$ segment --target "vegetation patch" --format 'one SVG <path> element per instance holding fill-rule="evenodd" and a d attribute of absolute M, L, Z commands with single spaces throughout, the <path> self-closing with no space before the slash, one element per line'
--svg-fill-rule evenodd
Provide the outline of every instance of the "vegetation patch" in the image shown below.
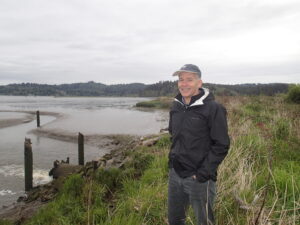
<path fill-rule="evenodd" d="M 292 84 L 289 88 L 286 99 L 288 102 L 293 103 L 300 104 L 300 84 L 294 84 L 293 86 Z"/>
<path fill-rule="evenodd" d="M 174 98 L 163 97 L 161 97 L 154 100 L 146 101 L 137 103 L 136 106 L 137 107 L 154 108 L 165 109 L 169 109 L 171 106 L 173 99 Z"/>

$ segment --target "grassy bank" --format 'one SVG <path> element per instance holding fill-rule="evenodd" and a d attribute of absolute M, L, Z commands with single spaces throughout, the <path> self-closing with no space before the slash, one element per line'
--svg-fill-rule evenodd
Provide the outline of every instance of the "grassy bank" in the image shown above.
<path fill-rule="evenodd" d="M 239 97 L 237 98 L 226 98 L 222 100 L 229 110 L 229 123 L 232 146 L 228 156 L 220 168 L 219 187 L 219 196 L 216 207 L 219 224 L 299 224 L 300 218 L 300 150 L 299 146 L 300 142 L 300 126 L 299 115 L 300 109 L 299 105 L 289 104 L 285 103 L 282 98 L 276 97 Z"/>
<path fill-rule="evenodd" d="M 262 97 L 226 97 L 217 99 L 224 104 L 228 110 L 228 119 L 231 142 L 230 152 L 219 169 L 218 194 L 215 206 L 217 225 L 269 224 L 294 225 L 299 224 L 300 214 L 300 105 L 285 103 L 281 97 Z M 167 224 L 166 204 L 167 200 L 167 179 L 168 175 L 167 158 L 170 146 L 169 135 L 164 135 L 154 146 L 150 147 L 139 146 L 124 153 L 130 157 L 120 169 L 98 169 L 90 177 L 84 177 L 80 174 L 73 175 L 67 179 L 62 190 L 54 201 L 50 203 L 28 222 L 24 223 L 28 225 L 87 224 L 121 225 L 139 225 L 143 224 L 154 225 Z M 195 224 L 192 213 L 188 213 L 187 224 Z M 0 224 L 6 224 L 3 220 Z"/>
<path fill-rule="evenodd" d="M 159 98 L 149 101 L 138 102 L 136 105 L 136 107 L 155 108 L 162 109 L 169 109 L 171 107 L 171 103 L 174 98 L 166 97 L 159 97 Z"/>

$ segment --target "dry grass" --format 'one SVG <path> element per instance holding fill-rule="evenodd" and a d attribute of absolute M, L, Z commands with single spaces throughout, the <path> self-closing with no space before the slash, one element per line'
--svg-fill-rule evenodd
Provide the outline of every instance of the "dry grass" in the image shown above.
<path fill-rule="evenodd" d="M 276 157 L 273 147 L 276 140 L 276 131 L 278 135 L 290 144 L 292 139 L 299 141 L 300 122 L 299 117 L 300 108 L 296 105 L 289 105 L 283 102 L 281 98 L 259 97 L 252 98 L 240 97 L 222 97 L 217 100 L 225 105 L 228 111 L 228 122 L 231 141 L 231 148 L 229 154 L 219 168 L 218 195 L 218 199 L 216 203 L 217 220 L 219 225 L 239 224 L 252 225 L 256 224 L 265 225 L 273 224 L 288 225 L 293 225 L 300 224 L 300 208 L 299 189 L 297 182 L 299 183 L 299 177 L 292 177 L 293 183 L 286 182 L 286 187 L 284 193 L 278 187 L 278 175 L 274 175 L 274 167 L 277 166 L 273 157 Z M 265 174 L 264 185 L 258 184 L 262 174 Z M 247 111 L 247 105 L 253 108 L 253 112 Z M 294 193 L 287 193 L 290 189 Z M 293 207 L 288 209 L 291 205 L 292 201 Z M 292 200 L 289 196 L 293 196 Z"/>

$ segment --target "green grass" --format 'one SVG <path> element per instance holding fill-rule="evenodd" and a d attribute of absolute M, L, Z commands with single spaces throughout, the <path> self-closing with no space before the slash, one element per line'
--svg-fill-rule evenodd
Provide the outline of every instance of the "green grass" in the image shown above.
<path fill-rule="evenodd" d="M 4 220 L 0 219 L 0 225 L 12 225 L 13 223 L 7 220 Z"/>
<path fill-rule="evenodd" d="M 163 97 L 159 97 L 159 98 L 152 100 L 148 101 L 140 102 L 136 104 L 136 107 L 155 108 L 164 109 L 169 109 L 171 106 L 173 99 L 174 98 Z"/>
<path fill-rule="evenodd" d="M 126 154 L 132 159 L 125 163 L 124 167 L 120 169 L 113 168 L 109 169 L 105 169 L 101 168 L 96 171 L 92 179 L 83 178 L 80 174 L 72 175 L 65 181 L 63 189 L 59 195 L 55 200 L 39 211 L 40 212 L 25 224 L 54 224 L 86 224 L 87 220 L 91 224 L 142 224 L 147 217 L 148 224 L 160 224 L 161 220 L 165 220 L 165 216 L 159 218 L 161 211 L 161 204 L 165 204 L 167 195 L 160 190 L 164 189 L 166 193 L 167 163 L 167 148 L 164 149 L 164 157 L 156 157 L 156 154 L 161 154 L 161 150 L 156 146 L 151 148 L 140 147 Z M 162 138 L 158 143 L 159 146 L 164 145 L 169 138 Z"/>
<path fill-rule="evenodd" d="M 70 176 L 64 183 L 63 189 L 60 193 L 57 199 L 49 204 L 45 207 L 41 209 L 37 216 L 34 216 L 30 222 L 26 223 L 27 224 L 37 225 L 48 224 L 82 224 L 85 220 L 86 215 L 86 211 L 82 202 L 82 190 L 84 186 L 84 181 L 80 174 Z"/>

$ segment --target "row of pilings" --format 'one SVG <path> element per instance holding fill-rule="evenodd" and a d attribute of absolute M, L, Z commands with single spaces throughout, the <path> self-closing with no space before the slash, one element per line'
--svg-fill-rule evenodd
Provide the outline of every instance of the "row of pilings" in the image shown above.
<path fill-rule="evenodd" d="M 32 146 L 31 139 L 27 138 L 25 138 L 24 147 L 24 163 L 25 183 L 25 191 L 30 191 L 33 187 L 33 159 Z M 78 135 L 78 164 L 80 165 L 84 165 L 84 136 L 83 134 L 79 132 Z M 36 112 L 37 120 L 37 127 L 40 127 L 40 112 L 38 111 Z"/>

